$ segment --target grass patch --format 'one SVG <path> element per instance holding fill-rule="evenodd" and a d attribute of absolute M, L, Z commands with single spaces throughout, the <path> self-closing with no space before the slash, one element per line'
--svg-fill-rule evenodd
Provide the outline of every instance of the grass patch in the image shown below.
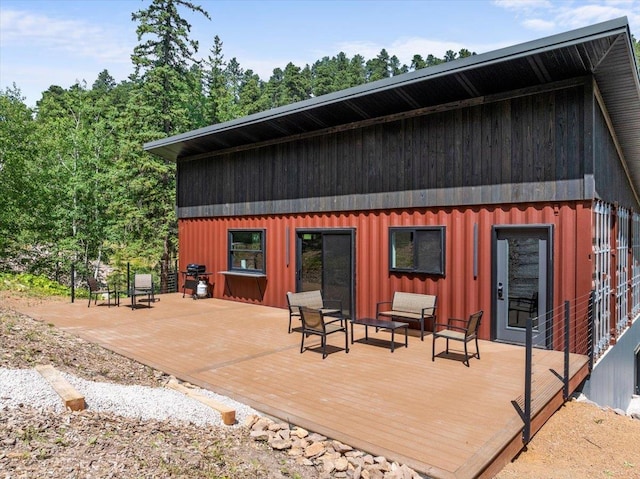
<path fill-rule="evenodd" d="M 70 288 L 62 285 L 43 276 L 24 273 L 17 274 L 11 273 L 0 273 L 0 290 L 13 291 L 41 297 L 59 296 L 70 297 Z"/>

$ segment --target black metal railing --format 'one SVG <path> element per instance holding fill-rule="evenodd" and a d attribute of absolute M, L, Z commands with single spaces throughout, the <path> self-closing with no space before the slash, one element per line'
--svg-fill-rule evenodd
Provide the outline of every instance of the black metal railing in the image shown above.
<path fill-rule="evenodd" d="M 523 441 L 525 445 L 531 440 L 531 419 L 538 412 L 534 409 L 533 404 L 541 405 L 547 402 L 543 399 L 553 397 L 558 391 L 558 380 L 562 381 L 563 400 L 568 400 L 570 393 L 571 353 L 588 356 L 589 372 L 592 368 L 594 352 L 593 339 L 593 291 L 585 296 L 564 302 L 562 306 L 541 316 L 527 318 L 525 338 L 525 373 L 524 390 L 522 396 L 515 401 L 524 423 L 523 430 Z M 563 352 L 563 373 L 536 368 L 534 352 L 535 348 L 542 349 L 550 349 Z"/>
<path fill-rule="evenodd" d="M 124 293 L 130 291 L 134 274 L 152 274 L 154 287 L 154 294 L 173 293 L 179 291 L 178 280 L 178 263 L 176 259 L 168 268 L 163 281 L 163 274 L 160 263 L 154 267 L 133 267 L 129 261 L 120 267 L 112 268 L 107 277 L 101 278 L 97 278 L 100 282 L 106 283 L 117 291 Z M 75 301 L 76 293 L 77 289 L 86 286 L 86 281 L 88 272 L 72 263 L 70 266 L 70 278 L 71 302 Z"/>

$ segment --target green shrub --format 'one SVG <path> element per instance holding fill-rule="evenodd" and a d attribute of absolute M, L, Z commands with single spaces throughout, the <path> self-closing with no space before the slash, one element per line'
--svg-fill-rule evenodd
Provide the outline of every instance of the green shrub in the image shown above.
<path fill-rule="evenodd" d="M 70 296 L 70 288 L 62 285 L 43 276 L 24 273 L 19 274 L 7 273 L 0 273 L 0 290 L 15 291 L 25 293 L 36 296 Z"/>

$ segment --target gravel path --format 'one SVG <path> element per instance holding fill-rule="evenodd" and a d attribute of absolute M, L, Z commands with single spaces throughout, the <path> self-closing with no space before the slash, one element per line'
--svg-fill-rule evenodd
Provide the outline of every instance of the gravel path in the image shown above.
<path fill-rule="evenodd" d="M 66 373 L 60 373 L 85 399 L 87 411 L 108 412 L 130 418 L 144 420 L 175 420 L 188 422 L 198 426 L 224 426 L 219 412 L 177 391 L 165 388 L 134 385 L 123 385 L 85 380 Z M 65 411 L 61 399 L 41 374 L 34 370 L 0 368 L 0 409 L 20 407 L 24 405 L 40 410 L 50 409 L 56 412 Z M 259 414 L 252 408 L 207 390 L 195 388 L 194 391 L 236 410 L 236 425 L 242 424 L 247 416 Z"/>

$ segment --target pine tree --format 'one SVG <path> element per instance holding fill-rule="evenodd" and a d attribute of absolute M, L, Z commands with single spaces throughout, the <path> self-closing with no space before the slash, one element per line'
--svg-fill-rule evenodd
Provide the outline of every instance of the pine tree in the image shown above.
<path fill-rule="evenodd" d="M 130 111 L 131 145 L 140 144 L 190 129 L 189 101 L 200 86 L 199 78 L 195 77 L 190 67 L 197 62 L 194 56 L 198 50 L 198 42 L 189 38 L 191 26 L 178 12 L 179 6 L 210 19 L 208 13 L 199 6 L 185 0 L 153 0 L 148 8 L 132 14 L 132 20 L 138 22 L 137 32 L 139 44 L 134 48 L 132 59 L 135 69 L 134 78 L 137 84 L 129 104 Z M 138 160 L 131 167 L 130 176 L 136 180 L 132 187 L 133 203 L 142 205 L 146 211 L 140 215 L 145 224 L 142 230 L 155 237 L 159 232 L 162 239 L 161 256 L 161 289 L 166 291 L 168 267 L 176 246 L 175 234 L 177 230 L 174 210 L 175 198 L 175 166 L 156 157 L 131 150 L 131 155 Z"/>

